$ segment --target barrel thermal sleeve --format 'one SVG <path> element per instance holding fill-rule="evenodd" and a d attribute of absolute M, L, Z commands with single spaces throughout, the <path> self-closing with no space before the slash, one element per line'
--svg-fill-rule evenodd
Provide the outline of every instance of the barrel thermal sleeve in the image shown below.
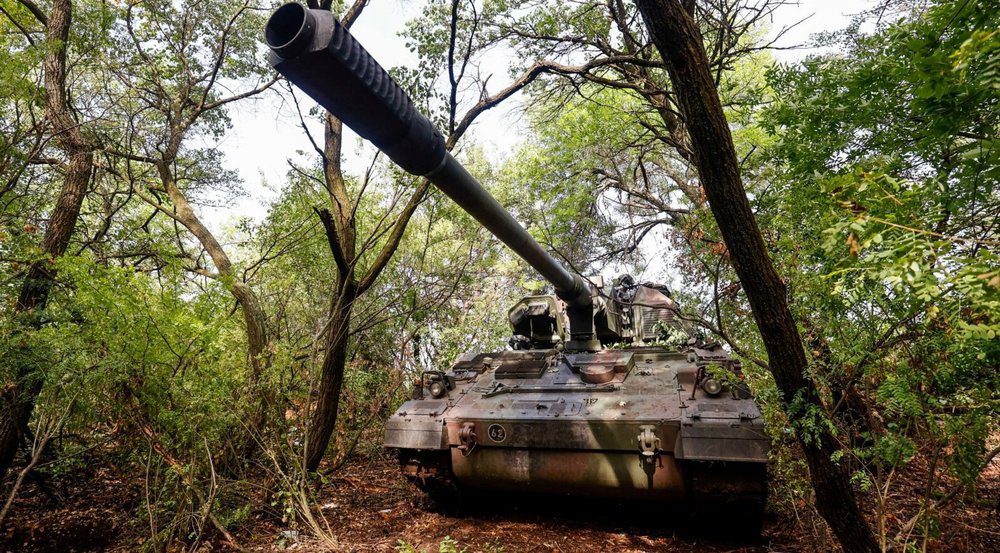
<path fill-rule="evenodd" d="M 265 29 L 265 38 L 271 49 L 271 64 L 283 75 L 298 86 L 362 137 L 369 140 L 406 171 L 418 175 L 426 175 L 440 166 L 446 156 L 444 139 L 431 122 L 415 108 L 408 95 L 329 11 L 308 9 L 298 3 L 288 3 L 274 12 Z"/>

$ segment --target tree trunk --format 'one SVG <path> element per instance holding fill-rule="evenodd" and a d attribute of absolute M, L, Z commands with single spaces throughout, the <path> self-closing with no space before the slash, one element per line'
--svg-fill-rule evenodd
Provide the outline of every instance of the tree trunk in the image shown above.
<path fill-rule="evenodd" d="M 256 402 L 247 424 L 247 432 L 233 445 L 237 456 L 245 459 L 254 449 L 260 434 L 265 430 L 267 407 L 270 399 L 260 385 L 261 378 L 265 369 L 270 366 L 269 340 L 265 315 L 258 298 L 251 288 L 234 273 L 231 261 L 221 244 L 196 214 L 183 193 L 177 186 L 168 162 L 162 160 L 157 166 L 161 182 L 169 197 L 173 208 L 171 215 L 193 234 L 208 254 L 216 268 L 219 279 L 229 290 L 234 297 L 243 315 L 248 341 L 248 356 L 250 371 L 248 382 L 249 394 Z M 179 135 L 167 152 L 168 159 L 173 158 L 179 148 Z"/>
<path fill-rule="evenodd" d="M 340 289 L 331 307 L 330 328 L 328 333 L 320 375 L 320 383 L 317 393 L 317 400 L 309 427 L 305 457 L 307 470 L 313 472 L 317 470 L 335 431 L 349 343 L 351 314 L 356 294 L 356 287 L 350 280 L 338 287 Z"/>
<path fill-rule="evenodd" d="M 174 210 L 172 214 L 187 230 L 193 234 L 208 254 L 216 268 L 223 283 L 231 292 L 239 305 L 243 314 L 248 338 L 248 351 L 251 367 L 251 382 L 255 384 L 261 376 L 262 368 L 266 363 L 268 339 L 264 314 L 257 297 L 250 287 L 234 274 L 231 261 L 223 247 L 195 213 L 184 195 L 176 185 L 172 174 L 166 162 L 160 162 L 158 168 L 162 183 L 169 197 Z"/>
<path fill-rule="evenodd" d="M 341 166 L 342 138 L 343 125 L 339 119 L 328 113 L 326 117 L 324 144 L 324 178 L 330 197 L 332 209 L 319 211 L 337 271 L 337 284 L 335 288 L 329 315 L 329 327 L 325 345 L 316 405 L 311 417 L 305 454 L 307 470 L 311 472 L 317 470 L 336 428 L 341 390 L 343 382 L 349 343 L 351 311 L 359 293 L 354 273 L 354 267 L 357 260 L 355 219 L 353 215 L 353 204 L 348 193 Z"/>
<path fill-rule="evenodd" d="M 667 68 L 691 141 L 694 160 L 712 212 L 729 251 L 733 266 L 745 291 L 769 358 L 769 364 L 792 424 L 811 414 L 823 413 L 816 386 L 805 374 L 807 360 L 796 325 L 787 303 L 785 286 L 775 270 L 763 240 L 741 180 L 738 160 L 728 124 L 711 74 L 700 31 L 692 16 L 694 2 L 674 0 L 637 0 L 637 5 Z M 831 527 L 847 552 L 878 552 L 878 545 L 859 508 L 846 472 L 830 459 L 837 448 L 832 436 L 819 428 L 812 440 L 799 435 L 809 468 L 818 510 Z"/>
<path fill-rule="evenodd" d="M 55 278 L 54 260 L 64 254 L 70 242 L 91 177 L 93 166 L 93 149 L 83 135 L 69 108 L 66 87 L 66 47 L 72 19 L 72 5 L 70 0 L 55 0 L 46 22 L 46 51 L 43 63 L 44 81 L 47 96 L 45 110 L 54 141 L 67 155 L 63 185 L 51 215 L 41 247 L 46 257 L 31 264 L 23 282 L 14 312 L 26 318 L 31 327 L 38 328 L 41 324 L 40 312 L 44 310 Z M 14 362 L 13 374 L 16 380 L 5 385 L 0 408 L 0 476 L 5 475 L 14 458 L 18 445 L 32 413 L 35 401 L 42 388 L 42 379 L 35 374 L 30 351 L 24 351 Z"/>

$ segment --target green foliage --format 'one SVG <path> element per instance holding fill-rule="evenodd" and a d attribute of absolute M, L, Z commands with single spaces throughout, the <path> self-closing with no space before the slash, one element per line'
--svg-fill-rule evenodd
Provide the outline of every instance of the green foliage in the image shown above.
<path fill-rule="evenodd" d="M 647 343 L 647 344 L 673 349 L 677 349 L 687 344 L 690 339 L 690 334 L 684 330 L 661 321 L 656 321 L 654 328 L 658 335 L 658 339 Z M 708 368 L 709 372 L 715 376 L 713 369 L 720 369 L 720 367 L 710 366 Z"/>
<path fill-rule="evenodd" d="M 987 433 L 996 431 L 1000 318 L 1000 274 L 995 227 L 1000 201 L 996 193 L 1000 172 L 1000 153 L 994 146 L 1000 118 L 1000 90 L 996 85 L 998 8 L 994 1 L 940 2 L 865 34 L 856 26 L 833 38 L 843 53 L 812 57 L 798 66 L 773 69 L 769 78 L 779 100 L 764 112 L 761 124 L 778 138 L 767 148 L 774 188 L 757 200 L 779 238 L 775 248 L 784 274 L 790 277 L 800 317 L 810 322 L 813 347 L 829 349 L 815 369 L 834 395 L 832 404 L 844 393 L 865 400 L 868 412 L 856 412 L 856 404 L 846 416 L 852 431 L 844 439 L 869 473 L 858 481 L 864 483 L 884 467 L 902 467 L 913 460 L 919 444 L 941 447 L 954 474 L 969 482 L 977 474 Z"/>
<path fill-rule="evenodd" d="M 837 433 L 836 427 L 826 412 L 820 407 L 805 399 L 800 391 L 787 405 L 785 411 L 787 421 L 798 440 L 804 444 L 818 447 L 827 437 Z"/>
<path fill-rule="evenodd" d="M 163 278 L 157 281 L 128 269 L 103 266 L 84 258 L 65 258 L 60 261 L 61 274 L 75 291 L 64 304 L 74 320 L 60 323 L 62 333 L 70 329 L 63 325 L 71 325 L 79 341 L 74 348 L 76 359 L 47 368 L 46 379 L 64 394 L 81 393 L 79 413 L 97 417 L 97 421 L 123 417 L 130 419 L 128 403 L 122 404 L 119 398 L 136 397 L 145 417 L 154 422 L 161 431 L 168 447 L 180 450 L 198 450 L 206 439 L 217 444 L 237 421 L 231 399 L 246 380 L 239 345 L 241 339 L 238 322 L 231 319 L 226 312 L 227 296 L 219 287 L 192 300 L 181 293 L 183 282 L 175 272 L 173 284 Z M 160 288 L 171 283 L 173 290 Z M 43 332 L 53 331 L 49 325 Z"/>

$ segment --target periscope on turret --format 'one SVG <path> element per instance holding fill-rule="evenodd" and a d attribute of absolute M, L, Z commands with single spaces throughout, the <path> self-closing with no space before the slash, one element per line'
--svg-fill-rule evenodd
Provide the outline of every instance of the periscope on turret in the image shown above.
<path fill-rule="evenodd" d="M 524 297 L 507 312 L 513 334 L 506 349 L 493 352 L 469 352 L 459 357 L 447 371 L 427 371 L 421 376 L 412 396 L 386 422 L 385 446 L 397 450 L 403 475 L 429 491 L 463 488 L 541 492 L 620 498 L 688 502 L 694 509 L 725 504 L 739 509 L 743 522 L 761 519 L 767 489 L 766 470 L 769 446 L 760 411 L 741 378 L 740 365 L 718 343 L 698 337 L 678 316 L 679 310 L 665 287 L 624 277 L 607 286 L 600 277 L 585 278 L 564 268 L 518 223 L 446 149 L 444 139 L 431 122 L 416 110 L 408 96 L 329 11 L 288 3 L 275 10 L 265 28 L 272 67 L 405 170 L 428 179 L 553 285 L 555 294 Z"/>

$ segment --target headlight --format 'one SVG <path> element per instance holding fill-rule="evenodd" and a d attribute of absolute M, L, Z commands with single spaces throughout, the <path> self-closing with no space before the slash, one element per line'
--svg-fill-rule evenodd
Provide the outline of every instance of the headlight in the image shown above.
<path fill-rule="evenodd" d="M 435 380 L 429 384 L 428 388 L 432 397 L 439 399 L 447 394 L 447 385 L 443 382 L 439 380 Z"/>
<path fill-rule="evenodd" d="M 710 396 L 715 396 L 719 394 L 722 390 L 722 384 L 717 379 L 709 377 L 704 379 L 701 384 L 702 389 Z"/>

